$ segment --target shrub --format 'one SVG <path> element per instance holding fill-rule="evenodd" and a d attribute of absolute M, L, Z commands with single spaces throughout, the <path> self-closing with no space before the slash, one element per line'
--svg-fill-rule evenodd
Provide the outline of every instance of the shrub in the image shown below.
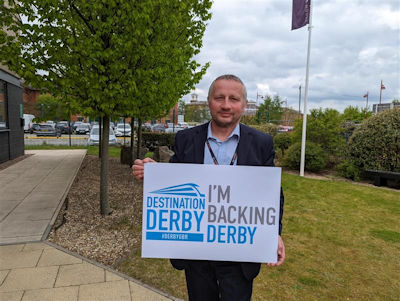
<path fill-rule="evenodd" d="M 284 152 L 290 147 L 292 141 L 291 134 L 287 132 L 283 132 L 285 133 L 278 133 L 278 134 L 274 136 L 274 145 L 275 149 L 277 149 L 281 150 L 283 156 L 284 156 Z"/>
<path fill-rule="evenodd" d="M 306 145 L 305 164 L 305 170 L 315 172 L 319 171 L 325 167 L 328 157 L 327 155 L 319 145 L 312 142 L 307 141 Z M 293 144 L 293 145 L 289 147 L 283 160 L 283 165 L 291 169 L 300 169 L 301 146 L 301 142 L 298 142 Z"/>
<path fill-rule="evenodd" d="M 154 132 L 156 133 L 150 132 L 142 132 L 142 138 L 144 142 L 144 146 L 148 148 L 150 151 L 154 151 L 154 149 L 158 146 L 168 146 L 171 150 L 173 147 L 176 133 L 160 133 Z"/>
<path fill-rule="evenodd" d="M 336 168 L 339 174 L 344 177 L 347 178 L 351 179 L 355 181 L 359 181 L 360 179 L 360 170 L 351 162 L 347 160 L 344 160 L 343 162 L 338 165 L 337 166 Z"/>
<path fill-rule="evenodd" d="M 274 136 L 277 134 L 279 127 L 279 126 L 273 124 L 267 123 L 263 124 L 257 125 L 250 125 L 250 127 L 254 128 L 260 131 L 268 134 L 272 136 Z"/>
<path fill-rule="evenodd" d="M 368 169 L 399 172 L 400 170 L 400 109 L 386 110 L 367 119 L 355 130 L 349 141 L 346 151 L 346 159 L 360 171 Z"/>

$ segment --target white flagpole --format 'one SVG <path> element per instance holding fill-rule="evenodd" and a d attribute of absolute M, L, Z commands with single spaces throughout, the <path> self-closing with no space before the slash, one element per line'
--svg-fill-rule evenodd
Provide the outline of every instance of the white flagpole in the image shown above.
<path fill-rule="evenodd" d="M 306 74 L 305 91 L 304 106 L 303 117 L 302 138 L 301 150 L 300 171 L 300 176 L 304 178 L 305 156 L 306 132 L 307 118 L 307 108 L 308 96 L 309 74 L 309 68 L 311 41 L 312 19 L 312 1 L 310 0 L 310 12 L 308 28 L 308 46 L 307 55 Z"/>

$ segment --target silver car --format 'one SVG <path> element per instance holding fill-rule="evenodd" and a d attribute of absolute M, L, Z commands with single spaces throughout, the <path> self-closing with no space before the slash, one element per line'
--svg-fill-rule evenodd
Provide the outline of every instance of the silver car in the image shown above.
<path fill-rule="evenodd" d="M 99 128 L 98 126 L 94 126 L 91 130 L 90 135 L 88 141 L 88 145 L 90 146 L 95 145 L 99 145 Z M 117 140 L 113 130 L 110 127 L 109 140 L 109 145 L 115 145 L 117 144 Z"/>
<path fill-rule="evenodd" d="M 115 129 L 115 133 L 117 137 L 127 136 L 130 137 L 131 135 L 131 127 L 128 123 L 122 124 L 124 123 L 118 123 Z"/>

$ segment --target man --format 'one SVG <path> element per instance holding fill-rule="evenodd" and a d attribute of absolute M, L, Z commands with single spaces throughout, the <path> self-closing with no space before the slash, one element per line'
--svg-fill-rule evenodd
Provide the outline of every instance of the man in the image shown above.
<path fill-rule="evenodd" d="M 247 104 L 247 93 L 244 84 L 236 75 L 222 75 L 214 80 L 209 89 L 208 98 L 208 104 L 212 118 L 211 122 L 189 129 L 178 132 L 175 139 L 174 154 L 170 159 L 170 163 L 226 164 L 230 165 L 273 166 L 274 154 L 272 137 L 241 124 L 240 119 Z M 193 301 L 202 300 L 251 300 L 253 279 L 259 274 L 260 264 L 254 263 L 196 260 L 180 260 L 172 259 L 171 263 L 175 268 L 185 270 L 189 299 Z M 273 266 L 281 265 L 285 258 L 285 248 L 281 237 L 283 208 L 283 196 L 281 192 L 278 246 L 278 259 L 277 263 L 266 265 Z M 136 160 L 132 167 L 134 175 L 141 180 L 144 176 L 144 163 L 155 162 L 149 158 L 142 160 Z"/>

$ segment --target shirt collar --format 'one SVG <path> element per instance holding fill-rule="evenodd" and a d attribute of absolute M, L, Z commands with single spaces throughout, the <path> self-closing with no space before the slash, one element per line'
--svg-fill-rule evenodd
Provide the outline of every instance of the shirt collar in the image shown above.
<path fill-rule="evenodd" d="M 232 132 L 228 137 L 227 139 L 228 141 L 231 137 L 236 136 L 239 141 L 240 135 L 240 123 L 238 123 Z M 214 139 L 218 141 L 220 140 L 212 135 L 211 125 L 212 121 L 210 121 L 208 125 L 207 140 L 211 138 L 212 139 Z"/>

